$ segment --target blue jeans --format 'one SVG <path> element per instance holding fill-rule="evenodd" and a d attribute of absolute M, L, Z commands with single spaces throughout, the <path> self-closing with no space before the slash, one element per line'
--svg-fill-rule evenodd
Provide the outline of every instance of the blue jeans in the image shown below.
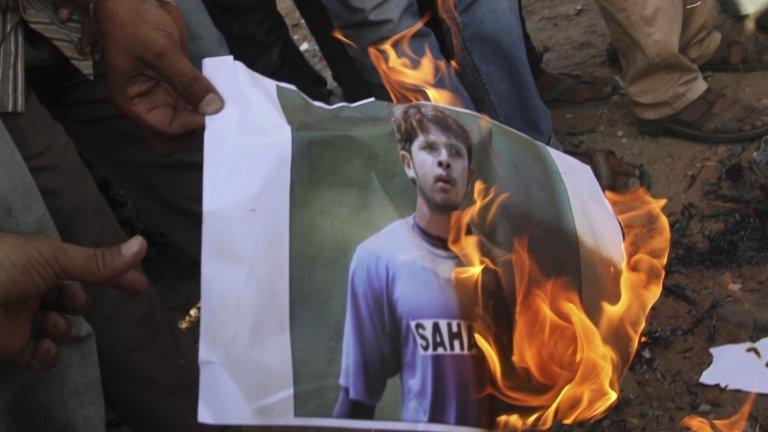
<path fill-rule="evenodd" d="M 447 55 L 455 58 L 459 65 L 459 76 L 450 71 L 441 77 L 437 85 L 450 90 L 461 99 L 465 108 L 476 110 L 541 142 L 548 143 L 552 134 L 549 112 L 541 99 L 535 84 L 527 57 L 518 2 L 507 0 L 456 0 L 456 11 L 459 20 L 458 47 L 450 46 Z M 368 57 L 367 47 L 381 42 L 403 31 L 416 23 L 421 18 L 417 0 L 324 0 L 329 12 L 342 33 L 359 48 L 349 48 L 377 96 L 386 95 L 376 70 Z M 435 34 L 428 27 L 422 27 L 412 38 L 410 47 L 416 55 L 422 55 L 426 46 L 437 60 L 444 60 Z M 445 40 L 452 41 L 448 34 Z"/>

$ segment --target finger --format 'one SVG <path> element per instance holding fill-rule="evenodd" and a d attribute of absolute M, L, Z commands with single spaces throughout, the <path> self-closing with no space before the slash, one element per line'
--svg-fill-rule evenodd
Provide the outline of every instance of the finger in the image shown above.
<path fill-rule="evenodd" d="M 150 61 L 166 83 L 170 86 L 179 98 L 190 106 L 195 108 L 196 112 L 201 115 L 212 115 L 221 111 L 225 105 L 223 99 L 215 88 L 190 62 L 187 57 L 178 49 L 169 49 L 162 58 L 156 58 L 154 62 Z"/>
<path fill-rule="evenodd" d="M 140 271 L 136 269 L 132 269 L 114 281 L 110 282 L 110 286 L 125 292 L 146 292 L 149 288 L 149 283 L 146 276 Z"/>
<path fill-rule="evenodd" d="M 43 339 L 39 341 L 34 341 L 30 340 L 25 348 L 15 362 L 16 366 L 38 370 L 46 370 L 51 368 L 59 363 L 59 352 L 54 342 L 49 339 Z"/>
<path fill-rule="evenodd" d="M 60 360 L 59 351 L 54 342 L 49 339 L 42 339 L 35 344 L 31 361 L 27 365 L 28 368 L 39 370 L 47 370 L 57 365 Z"/>
<path fill-rule="evenodd" d="M 174 106 L 159 106 L 149 110 L 147 113 L 147 121 L 157 128 L 161 130 L 163 135 L 174 138 L 185 139 L 180 135 L 187 135 L 194 131 L 203 127 L 205 123 L 204 116 L 201 115 L 189 108 L 183 107 L 177 104 Z"/>
<path fill-rule="evenodd" d="M 70 322 L 66 317 L 59 313 L 55 312 L 48 312 L 43 319 L 42 326 L 44 334 L 56 342 L 65 342 L 71 339 L 71 335 L 72 327 Z"/>
<path fill-rule="evenodd" d="M 59 242 L 55 243 L 49 261 L 58 276 L 56 280 L 73 280 L 96 283 L 108 283 L 118 279 L 138 265 L 146 252 L 147 248 L 146 241 L 140 236 L 135 236 L 121 245 L 104 248 L 87 248 Z M 125 291 L 137 293 L 145 292 L 148 288 L 148 283 L 145 278 L 140 284 L 138 279 L 134 285 L 117 287 Z"/>
<path fill-rule="evenodd" d="M 166 84 L 160 81 L 159 77 L 155 78 L 148 75 L 138 79 L 134 79 L 126 92 L 126 97 L 122 106 L 124 111 L 144 128 L 153 134 L 158 136 L 160 142 L 169 138 L 179 138 L 201 128 L 204 124 L 204 116 L 198 114 L 188 106 L 179 100 L 172 89 Z M 115 98 L 114 102 L 120 106 L 120 98 Z"/>
<path fill-rule="evenodd" d="M 170 16 L 178 32 L 180 47 L 183 54 L 187 55 L 189 51 L 188 32 L 184 18 L 181 12 L 174 2 L 163 0 L 158 3 L 163 10 Z"/>
<path fill-rule="evenodd" d="M 68 281 L 57 283 L 52 290 L 47 291 L 42 297 L 40 304 L 40 309 L 48 311 L 57 311 L 71 315 L 82 315 L 90 311 L 92 305 L 90 298 L 85 291 L 81 283 Z M 129 273 L 134 272 L 132 269 Z M 117 283 L 112 284 L 117 286 Z"/>
<path fill-rule="evenodd" d="M 158 135 L 163 141 L 172 137 L 181 139 L 185 135 L 191 134 L 204 126 L 205 121 L 204 117 L 179 101 L 171 88 L 162 83 L 152 86 L 146 83 L 137 82 L 133 88 L 134 93 L 142 89 L 146 92 L 142 94 L 134 94 L 127 107 L 127 112 L 153 134 Z"/>

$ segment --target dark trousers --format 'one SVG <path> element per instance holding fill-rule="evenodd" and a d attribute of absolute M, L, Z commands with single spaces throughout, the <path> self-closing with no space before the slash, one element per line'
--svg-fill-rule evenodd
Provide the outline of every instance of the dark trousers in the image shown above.
<path fill-rule="evenodd" d="M 333 36 L 334 25 L 326 8 L 320 0 L 293 0 L 294 4 L 305 21 L 331 71 L 332 77 L 341 88 L 346 102 L 354 102 L 373 97 L 373 93 L 366 83 L 357 65 L 342 42 Z"/>
<path fill-rule="evenodd" d="M 328 102 L 331 94 L 327 87 L 327 82 L 313 66 L 309 63 L 296 45 L 282 16 L 277 8 L 276 0 L 204 0 L 212 20 L 225 39 L 232 55 L 251 69 L 275 80 L 292 84 L 313 100 Z"/>

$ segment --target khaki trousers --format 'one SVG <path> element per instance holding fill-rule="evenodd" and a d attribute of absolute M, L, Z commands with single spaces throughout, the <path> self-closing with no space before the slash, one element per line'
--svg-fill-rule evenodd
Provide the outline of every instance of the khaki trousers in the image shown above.
<path fill-rule="evenodd" d="M 708 87 L 698 67 L 712 56 L 720 43 L 721 35 L 714 28 L 718 16 L 716 0 L 599 0 L 600 9 L 609 29 L 612 41 L 619 53 L 624 73 L 626 89 L 636 115 L 641 118 L 653 120 L 674 114 L 703 93 Z"/>

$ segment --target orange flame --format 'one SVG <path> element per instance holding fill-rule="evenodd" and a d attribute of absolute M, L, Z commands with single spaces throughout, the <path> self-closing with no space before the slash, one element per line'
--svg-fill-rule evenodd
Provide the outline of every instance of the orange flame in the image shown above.
<path fill-rule="evenodd" d="M 737 414 L 730 418 L 722 420 L 713 420 L 711 421 L 701 417 L 692 415 L 685 417 L 680 424 L 683 427 L 687 428 L 692 432 L 742 432 L 745 428 L 751 409 L 756 397 L 756 393 L 752 393 L 748 398 Z"/>
<path fill-rule="evenodd" d="M 332 32 L 332 36 L 336 38 L 342 42 L 356 49 L 357 49 L 357 45 L 345 36 L 343 34 L 338 28 L 334 28 Z"/>
<path fill-rule="evenodd" d="M 431 16 L 427 14 L 411 27 L 379 44 L 368 47 L 368 54 L 392 100 L 396 103 L 406 103 L 420 101 L 427 101 L 451 106 L 462 107 L 461 100 L 449 90 L 438 87 L 438 82 L 442 77 L 445 81 L 451 77 L 447 70 L 452 66 L 447 61 L 435 59 L 427 43 L 425 43 L 423 56 L 417 56 L 410 45 L 413 35 L 424 26 Z M 402 56 L 398 55 L 398 51 L 402 52 Z"/>
<path fill-rule="evenodd" d="M 569 279 L 544 276 L 527 252 L 527 240 L 514 239 L 511 251 L 491 260 L 481 251 L 490 247 L 482 237 L 471 233 L 470 227 L 481 228 L 492 220 L 506 195 L 496 196 L 495 188 L 488 189 L 478 180 L 474 192 L 475 204 L 453 216 L 449 244 L 466 266 L 455 270 L 453 277 L 457 287 L 472 287 L 482 299 L 484 268 L 495 271 L 500 282 L 514 284 L 515 304 L 510 353 L 505 355 L 489 324 L 480 315 L 475 326 L 475 339 L 487 362 L 493 380 L 487 392 L 512 406 L 496 418 L 496 427 L 507 430 L 546 429 L 557 423 L 570 424 L 596 420 L 605 414 L 618 400 L 620 379 L 634 354 L 649 311 L 660 295 L 670 240 L 668 221 L 661 210 L 666 201 L 655 200 L 643 189 L 623 195 L 608 192 L 607 197 L 625 232 L 625 256 L 620 283 L 621 299 L 615 304 L 602 303 L 599 323 L 592 322 L 582 306 L 578 291 Z"/>
<path fill-rule="evenodd" d="M 437 10 L 442 22 L 448 29 L 450 34 L 452 46 L 454 53 L 454 57 L 458 57 L 461 49 L 460 22 L 459 16 L 456 9 L 455 0 L 437 0 Z M 452 62 L 452 66 L 456 63 Z"/>

